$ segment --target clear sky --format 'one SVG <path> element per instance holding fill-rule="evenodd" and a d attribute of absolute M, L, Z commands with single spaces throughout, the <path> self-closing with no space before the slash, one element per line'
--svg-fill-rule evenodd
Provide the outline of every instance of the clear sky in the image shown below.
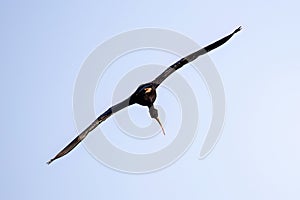
<path fill-rule="evenodd" d="M 239 1 L 181 1 L 146 1 L 53 1 L 45 3 L 38 1 L 10 1 L 0 3 L 1 83 L 1 164 L 0 170 L 1 182 L 0 192 L 2 199 L 124 199 L 201 199 L 213 200 L 222 199 L 300 199 L 300 156 L 300 126 L 298 121 L 300 113 L 300 67 L 298 59 L 300 30 L 299 25 L 299 3 L 295 1 L 274 1 L 270 3 L 256 0 L 247 2 Z M 173 30 L 185 35 L 203 46 L 229 33 L 242 24 L 243 30 L 221 49 L 211 53 L 210 57 L 214 63 L 222 79 L 226 97 L 226 119 L 222 136 L 212 153 L 203 160 L 199 160 L 199 150 L 203 141 L 204 135 L 199 134 L 190 148 L 177 162 L 167 168 L 151 173 L 138 175 L 119 172 L 111 169 L 98 162 L 80 145 L 72 153 L 49 166 L 44 163 L 73 138 L 77 132 L 73 109 L 73 95 L 75 82 L 83 62 L 96 47 L 113 36 L 123 32 L 139 28 L 152 27 Z M 165 64 L 173 61 L 170 57 L 165 61 L 163 56 L 158 56 L 161 63 Z M 130 112 L 133 118 L 141 113 Z M 97 107 L 96 113 L 101 112 L 103 107 Z M 104 128 L 109 131 L 113 123 Z"/>

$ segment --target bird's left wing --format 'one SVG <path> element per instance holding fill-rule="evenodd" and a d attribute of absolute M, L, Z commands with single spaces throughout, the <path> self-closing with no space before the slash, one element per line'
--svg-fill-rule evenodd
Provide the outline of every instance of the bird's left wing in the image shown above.
<path fill-rule="evenodd" d="M 97 127 L 100 123 L 104 121 L 114 113 L 115 113 L 124 108 L 130 105 L 131 105 L 130 100 L 130 98 L 127 98 L 127 99 L 113 106 L 106 111 L 102 114 L 93 122 L 81 133 L 71 142 L 63 149 L 53 158 L 46 163 L 49 164 L 55 160 L 67 154 L 68 153 L 78 145 L 89 133 Z"/>
<path fill-rule="evenodd" d="M 183 66 L 188 63 L 191 62 L 200 56 L 205 54 L 218 47 L 222 45 L 230 39 L 233 35 L 241 30 L 241 27 L 239 27 L 230 34 L 207 46 L 185 57 L 181 59 L 172 65 L 170 66 L 161 74 L 155 79 L 152 81 L 155 85 L 156 88 L 170 75 L 175 71 Z"/>

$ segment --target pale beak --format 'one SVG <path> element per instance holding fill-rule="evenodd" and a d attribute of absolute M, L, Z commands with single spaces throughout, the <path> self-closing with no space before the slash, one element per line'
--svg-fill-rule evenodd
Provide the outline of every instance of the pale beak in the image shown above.
<path fill-rule="evenodd" d="M 161 128 L 164 135 L 165 135 L 165 132 L 163 127 L 158 117 L 155 118 L 156 120 L 159 124 Z"/>

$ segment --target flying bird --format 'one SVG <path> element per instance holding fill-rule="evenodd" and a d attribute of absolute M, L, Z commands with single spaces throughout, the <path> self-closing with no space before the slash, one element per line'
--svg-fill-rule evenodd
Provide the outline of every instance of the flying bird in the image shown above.
<path fill-rule="evenodd" d="M 230 34 L 203 48 L 181 59 L 169 67 L 161 74 L 152 81 L 141 85 L 137 88 L 135 92 L 126 99 L 119 103 L 111 107 L 102 114 L 94 121 L 81 133 L 63 149 L 53 158 L 46 163 L 49 164 L 55 160 L 67 154 L 73 149 L 93 130 L 101 123 L 111 116 L 113 114 L 121 110 L 122 109 L 134 104 L 138 104 L 142 106 L 147 106 L 149 109 L 149 113 L 151 117 L 157 121 L 162 129 L 163 134 L 165 134 L 163 127 L 159 119 L 157 110 L 153 105 L 156 99 L 157 94 L 156 90 L 163 81 L 175 71 L 179 69 L 186 64 L 193 61 L 200 56 L 205 54 L 217 48 L 222 45 L 230 39 L 233 35 L 241 30 L 241 27 L 239 27 Z"/>

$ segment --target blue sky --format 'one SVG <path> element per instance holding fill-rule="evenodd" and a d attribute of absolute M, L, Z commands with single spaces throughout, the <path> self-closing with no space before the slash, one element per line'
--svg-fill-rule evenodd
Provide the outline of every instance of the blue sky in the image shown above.
<path fill-rule="evenodd" d="M 220 2 L 214 1 L 187 1 L 179 3 L 172 1 L 154 1 L 149 2 L 95 1 L 54 1 L 45 3 L 34 1 L 1 3 L 0 10 L 1 71 L 0 76 L 2 96 L 1 101 L 2 143 L 0 147 L 2 160 L 1 167 L 1 194 L 4 199 L 124 199 L 244 199 L 299 199 L 300 158 L 299 154 L 300 148 L 298 144 L 300 127 L 298 122 L 300 110 L 299 76 L 300 68 L 298 59 L 300 30 L 299 25 L 298 5 L 296 1 L 251 2 L 233 1 Z M 97 46 L 113 36 L 123 32 L 139 28 L 154 27 L 173 30 L 189 37 L 203 46 L 229 33 L 239 25 L 243 25 L 243 30 L 220 50 L 214 51 L 210 55 L 223 81 L 226 98 L 226 119 L 222 136 L 213 152 L 204 160 L 198 160 L 199 148 L 203 141 L 203 135 L 198 136 L 191 147 L 182 158 L 169 167 L 154 173 L 137 175 L 117 172 L 99 163 L 90 156 L 81 144 L 69 155 L 50 166 L 44 163 L 52 156 L 77 133 L 73 112 L 73 99 L 74 85 L 82 63 Z M 163 63 L 167 62 L 161 57 Z"/>

